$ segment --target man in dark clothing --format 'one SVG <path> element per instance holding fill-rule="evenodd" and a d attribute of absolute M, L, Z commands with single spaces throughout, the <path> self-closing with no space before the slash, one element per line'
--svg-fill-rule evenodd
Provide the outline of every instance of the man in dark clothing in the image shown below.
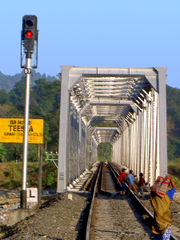
<path fill-rule="evenodd" d="M 138 189 L 136 193 L 138 196 L 139 191 L 140 193 L 142 198 L 144 199 L 144 191 L 145 181 L 143 175 L 143 173 L 140 173 L 139 176 Z"/>

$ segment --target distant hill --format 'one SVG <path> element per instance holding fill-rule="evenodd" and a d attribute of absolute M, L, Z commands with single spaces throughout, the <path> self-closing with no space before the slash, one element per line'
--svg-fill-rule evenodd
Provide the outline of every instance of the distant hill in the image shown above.
<path fill-rule="evenodd" d="M 168 152 L 169 160 L 174 160 L 172 159 L 179 158 L 180 160 L 180 89 L 167 86 L 167 120 L 168 140 Z"/>
<path fill-rule="evenodd" d="M 6 75 L 1 72 L 0 73 L 0 89 L 3 89 L 7 91 L 5 92 L 9 92 L 14 86 L 16 82 L 20 81 L 23 76 L 24 76 L 24 72 L 22 71 L 23 72 L 13 75 Z M 31 76 L 31 85 L 35 85 L 34 84 L 35 81 L 40 79 L 42 78 L 46 78 L 48 82 L 49 81 L 51 82 L 57 80 L 57 78 L 53 76 L 49 76 L 48 74 L 48 76 L 45 74 L 40 74 L 39 72 L 35 72 L 33 69 Z"/>

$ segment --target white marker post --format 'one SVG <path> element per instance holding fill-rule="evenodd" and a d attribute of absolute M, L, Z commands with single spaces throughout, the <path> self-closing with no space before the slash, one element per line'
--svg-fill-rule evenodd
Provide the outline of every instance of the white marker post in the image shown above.
<path fill-rule="evenodd" d="M 22 185 L 22 201 L 21 206 L 22 208 L 26 208 L 27 204 L 27 198 L 26 200 L 27 192 L 26 188 L 27 178 L 27 170 L 28 152 L 28 139 L 29 121 L 29 111 L 30 93 L 30 83 L 31 65 L 31 56 L 27 56 L 32 54 L 27 54 L 26 63 L 26 68 L 24 68 L 24 71 L 26 75 L 26 81 L 25 100 L 25 104 L 24 123 L 24 137 L 23 156 L 23 166 Z"/>

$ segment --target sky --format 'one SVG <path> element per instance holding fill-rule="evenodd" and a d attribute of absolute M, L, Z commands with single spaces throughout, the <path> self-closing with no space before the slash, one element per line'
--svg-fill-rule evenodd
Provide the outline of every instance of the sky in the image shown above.
<path fill-rule="evenodd" d="M 1 0 L 0 15 L 0 26 L 1 32 L 0 43 L 0 71 L 5 74 L 13 75 L 22 71 L 20 67 L 20 47 L 22 24 L 22 17 L 25 15 L 36 15 L 38 19 L 39 40 L 38 45 L 38 67 L 36 71 L 48 75 L 55 76 L 61 71 L 59 66 L 66 65 L 89 67 L 137 67 L 141 68 L 148 67 L 167 67 L 167 84 L 173 87 L 180 88 L 180 78 L 179 74 L 180 66 L 180 1 L 178 0 L 107 0 L 46 0 Z"/>

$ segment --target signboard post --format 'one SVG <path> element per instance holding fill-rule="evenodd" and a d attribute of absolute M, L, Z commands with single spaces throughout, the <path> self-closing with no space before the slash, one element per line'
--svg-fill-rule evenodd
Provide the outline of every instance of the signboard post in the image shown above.
<path fill-rule="evenodd" d="M 38 145 L 38 152 L 39 168 L 39 180 L 38 195 L 38 203 L 39 207 L 41 205 L 42 191 L 42 176 L 43 170 L 42 172 L 43 168 L 43 145 Z"/>

